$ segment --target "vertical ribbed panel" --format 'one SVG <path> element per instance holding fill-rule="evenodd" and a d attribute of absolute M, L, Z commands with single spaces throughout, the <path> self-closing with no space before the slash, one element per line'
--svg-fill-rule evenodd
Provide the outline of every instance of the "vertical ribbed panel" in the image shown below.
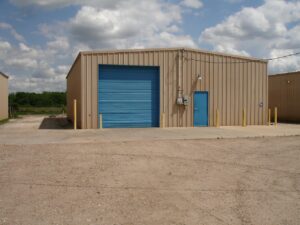
<path fill-rule="evenodd" d="M 4 76 L 5 75 L 0 74 L 0 120 L 7 119 L 9 115 L 8 114 L 8 77 Z"/>
<path fill-rule="evenodd" d="M 278 121 L 285 122 L 293 122 L 300 123 L 300 100 L 299 102 L 300 95 L 300 71 L 296 72 L 276 75 L 270 75 L 268 79 L 269 87 L 269 105 L 272 110 L 274 116 L 274 108 L 277 107 L 278 109 Z"/>
<path fill-rule="evenodd" d="M 83 124 L 82 123 L 82 87 L 82 67 L 83 65 L 81 61 L 83 58 L 79 55 L 76 59 L 68 75 L 67 80 L 67 118 L 73 121 L 74 117 L 73 102 L 75 98 L 77 101 L 77 123 L 78 127 L 83 128 L 84 128 Z"/>
<path fill-rule="evenodd" d="M 260 61 L 255 61 L 243 58 L 194 50 L 168 49 L 163 49 L 159 50 L 148 50 L 82 53 L 82 89 L 83 105 L 82 110 L 83 128 L 97 128 L 98 123 L 97 98 L 97 91 L 98 87 L 97 78 L 99 64 L 123 65 L 160 66 L 160 113 L 165 113 L 165 123 L 166 127 L 188 127 L 193 126 L 193 97 L 195 91 L 208 91 L 209 101 L 209 126 L 214 126 L 216 121 L 216 111 L 218 108 L 220 115 L 220 124 L 225 126 L 228 125 L 242 125 L 242 108 L 246 109 L 247 124 L 265 124 L 267 120 L 268 99 L 267 98 L 267 63 Z M 190 102 L 187 107 L 176 105 L 177 94 L 181 93 L 189 97 Z M 197 80 L 198 74 L 202 76 L 202 81 Z M 258 104 L 263 103 L 262 107 Z M 244 63 L 236 63 L 239 61 Z"/>

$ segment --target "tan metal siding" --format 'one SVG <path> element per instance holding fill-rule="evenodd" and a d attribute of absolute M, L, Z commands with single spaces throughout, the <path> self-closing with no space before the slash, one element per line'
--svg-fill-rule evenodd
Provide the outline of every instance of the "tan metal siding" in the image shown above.
<path fill-rule="evenodd" d="M 274 116 L 274 108 L 278 106 L 278 120 L 284 122 L 300 122 L 300 100 L 299 102 L 300 96 L 300 72 L 296 72 L 294 73 L 290 73 L 278 75 L 271 75 L 268 77 L 269 87 L 269 106 L 272 110 Z"/>
<path fill-rule="evenodd" d="M 81 87 L 82 81 L 81 77 L 82 73 L 81 68 L 81 57 L 80 54 L 74 63 L 73 66 L 70 71 L 67 78 L 67 113 L 68 119 L 72 120 L 73 121 L 74 112 L 73 107 L 73 102 L 75 98 L 77 101 L 77 123 L 78 127 L 85 128 L 82 123 L 82 112 L 84 107 L 82 107 L 82 98 L 81 93 L 82 89 Z"/>
<path fill-rule="evenodd" d="M 216 110 L 218 109 L 220 113 L 220 124 L 225 126 L 228 125 L 242 125 L 242 110 L 246 108 L 247 120 L 247 124 L 266 124 L 268 102 L 267 97 L 267 64 L 262 61 L 255 61 L 241 57 L 236 57 L 199 51 L 174 49 L 146 50 L 136 51 L 96 52 L 82 53 L 82 96 L 85 103 L 82 108 L 83 128 L 98 128 L 98 64 L 108 64 L 158 66 L 160 67 L 160 113 L 165 113 L 165 125 L 168 127 L 189 127 L 193 126 L 193 95 L 195 91 L 208 91 L 209 95 L 209 126 L 214 126 L 216 123 Z M 177 96 L 181 92 L 189 97 L 191 103 L 186 107 L 176 105 Z M 202 75 L 203 79 L 199 82 L 197 79 L 198 74 Z M 260 102 L 264 103 L 262 108 L 258 106 Z M 239 61 L 244 63 L 237 63 Z"/>
<path fill-rule="evenodd" d="M 81 76 L 81 96 L 82 100 L 81 113 L 82 123 L 81 121 L 82 127 L 83 128 L 87 128 L 86 122 L 87 118 L 87 105 L 86 86 L 86 82 L 87 76 L 86 74 L 88 65 L 87 64 L 87 57 L 81 55 Z"/>
<path fill-rule="evenodd" d="M 0 74 L 0 120 L 7 119 L 8 117 L 8 78 L 5 77 Z"/>

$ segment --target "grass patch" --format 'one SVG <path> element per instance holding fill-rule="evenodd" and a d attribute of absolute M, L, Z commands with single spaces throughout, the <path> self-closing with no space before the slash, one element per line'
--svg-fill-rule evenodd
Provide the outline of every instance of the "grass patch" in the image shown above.
<path fill-rule="evenodd" d="M 39 114 L 52 115 L 56 115 L 64 113 L 62 112 L 66 113 L 66 108 L 64 107 L 33 107 L 29 106 L 27 107 L 19 107 L 17 112 L 15 113 L 18 115 L 28 115 L 33 114 L 37 115 Z"/>

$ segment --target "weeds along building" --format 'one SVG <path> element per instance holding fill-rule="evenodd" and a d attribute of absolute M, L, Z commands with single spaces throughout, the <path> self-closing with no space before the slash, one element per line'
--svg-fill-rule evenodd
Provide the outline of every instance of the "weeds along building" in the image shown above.
<path fill-rule="evenodd" d="M 268 79 L 269 81 L 269 106 L 273 111 L 276 106 L 278 109 L 278 121 L 285 122 L 300 122 L 300 71 L 296 72 L 279 74 L 270 75 Z"/>
<path fill-rule="evenodd" d="M 8 118 L 8 79 L 9 77 L 3 73 L 1 71 L 0 74 L 0 121 Z"/>
<path fill-rule="evenodd" d="M 97 128 L 102 124 L 103 128 L 144 127 L 177 127 L 214 126 L 219 122 L 220 126 L 242 125 L 243 111 L 244 109 L 247 125 L 262 125 L 267 123 L 268 99 L 267 61 L 248 57 L 236 56 L 193 49 L 181 48 L 167 49 L 118 50 L 112 51 L 87 51 L 79 53 L 67 76 L 67 104 L 68 118 L 73 121 L 73 99 L 77 100 L 77 126 L 84 129 Z"/>

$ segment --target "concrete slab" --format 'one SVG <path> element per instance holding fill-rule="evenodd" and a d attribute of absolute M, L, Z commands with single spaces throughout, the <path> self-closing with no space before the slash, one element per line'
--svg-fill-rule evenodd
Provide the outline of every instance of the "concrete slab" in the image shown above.
<path fill-rule="evenodd" d="M 180 140 L 230 138 L 242 138 L 265 137 L 290 136 L 300 136 L 300 125 L 288 124 L 278 124 L 278 126 L 253 126 L 241 127 L 237 126 L 223 127 L 218 128 L 214 127 L 184 128 L 154 128 L 114 129 L 92 130 L 67 130 L 64 128 L 71 128 L 63 122 L 58 122 L 55 124 L 48 120 L 44 129 L 39 129 L 45 118 L 44 116 L 25 116 L 23 118 L 11 121 L 0 127 L 0 144 L 29 144 L 52 143 L 82 143 L 101 142 L 124 141 L 149 140 Z"/>

